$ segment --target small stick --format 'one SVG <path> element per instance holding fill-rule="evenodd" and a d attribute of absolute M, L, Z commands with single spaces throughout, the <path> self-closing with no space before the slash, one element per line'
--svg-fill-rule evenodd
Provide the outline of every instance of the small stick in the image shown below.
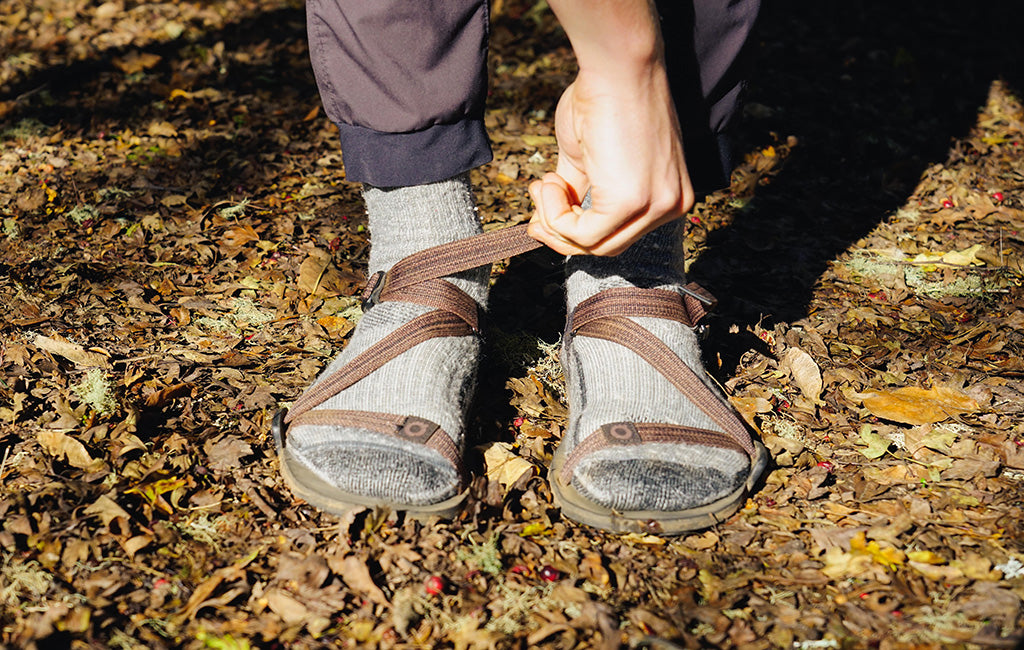
<path fill-rule="evenodd" d="M 0 462 L 0 482 L 2 482 L 3 477 L 3 473 L 6 463 L 8 459 L 11 447 L 9 446 L 5 448 L 4 456 Z"/>

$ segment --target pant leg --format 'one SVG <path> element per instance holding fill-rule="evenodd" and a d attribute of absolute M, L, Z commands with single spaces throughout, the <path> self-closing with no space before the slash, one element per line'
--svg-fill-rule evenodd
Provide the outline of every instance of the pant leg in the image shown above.
<path fill-rule="evenodd" d="M 738 109 L 746 71 L 745 49 L 760 8 L 760 0 L 657 0 L 657 6 L 661 16 L 669 78 L 682 128 L 688 170 L 696 191 L 702 194 L 727 186 L 733 163 L 729 129 Z"/>
<path fill-rule="evenodd" d="M 486 56 L 489 17 L 485 0 L 307 0 L 307 24 L 311 61 L 326 114 L 338 125 L 347 179 L 382 187 L 405 186 L 443 180 L 490 161 L 491 153 L 483 121 L 487 85 Z"/>

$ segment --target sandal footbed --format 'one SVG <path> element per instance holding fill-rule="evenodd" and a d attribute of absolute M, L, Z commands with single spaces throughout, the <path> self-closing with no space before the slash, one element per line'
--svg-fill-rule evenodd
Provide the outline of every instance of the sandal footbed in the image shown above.
<path fill-rule="evenodd" d="M 664 535 L 677 535 L 710 527 L 723 521 L 736 512 L 743 503 L 767 465 L 768 454 L 763 444 L 754 440 L 755 452 L 748 477 L 742 486 L 711 503 L 688 509 L 676 511 L 638 510 L 621 512 L 601 505 L 583 496 L 571 483 L 564 483 L 559 477 L 561 470 L 570 452 L 566 450 L 567 445 L 563 444 L 556 449 L 549 472 L 549 480 L 555 501 L 565 516 L 575 521 L 597 528 L 617 533 L 652 533 Z"/>

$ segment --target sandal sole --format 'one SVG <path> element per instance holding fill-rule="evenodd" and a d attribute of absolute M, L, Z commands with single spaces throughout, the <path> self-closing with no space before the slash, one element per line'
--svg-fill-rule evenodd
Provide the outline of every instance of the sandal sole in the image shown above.
<path fill-rule="evenodd" d="M 275 416 L 271 427 L 279 460 L 281 472 L 286 484 L 295 496 L 328 513 L 343 516 L 352 511 L 365 508 L 383 507 L 403 512 L 415 519 L 426 519 L 431 517 L 452 518 L 460 509 L 467 495 L 467 491 L 435 504 L 417 505 L 404 504 L 347 492 L 325 481 L 305 466 L 289 451 L 284 443 L 284 410 Z"/>
<path fill-rule="evenodd" d="M 620 512 L 600 505 L 586 498 L 570 484 L 563 483 L 558 477 L 568 455 L 563 444 L 556 449 L 548 475 L 555 503 L 569 519 L 600 529 L 616 533 L 641 533 L 665 535 L 677 535 L 707 528 L 724 521 L 738 510 L 767 466 L 768 454 L 763 444 L 755 440 L 755 454 L 752 460 L 750 473 L 743 486 L 731 493 L 711 503 L 694 508 L 678 511 L 641 510 Z"/>

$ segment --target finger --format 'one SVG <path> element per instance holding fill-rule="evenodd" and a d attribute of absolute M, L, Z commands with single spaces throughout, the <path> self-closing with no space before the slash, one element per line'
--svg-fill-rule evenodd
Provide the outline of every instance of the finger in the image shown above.
<path fill-rule="evenodd" d="M 642 218 L 638 218 L 624 225 L 602 241 L 592 246 L 586 247 L 590 254 L 600 256 L 615 256 L 623 252 L 643 236 L 661 226 L 679 217 L 672 215 L 666 215 L 659 219 L 649 221 Z"/>
<path fill-rule="evenodd" d="M 562 254 L 569 255 L 586 254 L 586 251 L 572 242 L 561 237 L 551 224 L 560 218 L 563 213 L 574 215 L 574 208 L 579 211 L 579 207 L 571 203 L 571 191 L 562 179 L 553 174 L 548 174 L 542 179 L 529 184 L 529 192 L 535 204 L 535 210 L 528 229 L 528 234 Z"/>

